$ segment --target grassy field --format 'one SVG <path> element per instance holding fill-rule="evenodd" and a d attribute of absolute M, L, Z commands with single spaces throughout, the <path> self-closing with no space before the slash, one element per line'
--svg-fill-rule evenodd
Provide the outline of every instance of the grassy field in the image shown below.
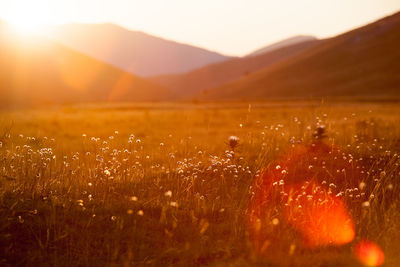
<path fill-rule="evenodd" d="M 0 111 L 0 265 L 76 266 L 189 265 L 346 266 L 362 266 L 357 245 L 366 240 L 374 242 L 384 253 L 386 266 L 400 266 L 400 167 L 400 105 L 396 103 L 367 103 L 275 102 L 252 104 L 145 104 L 68 106 L 38 109 Z M 377 265 L 382 257 L 367 248 L 366 264 Z M 330 211 L 324 214 L 319 207 Z"/>

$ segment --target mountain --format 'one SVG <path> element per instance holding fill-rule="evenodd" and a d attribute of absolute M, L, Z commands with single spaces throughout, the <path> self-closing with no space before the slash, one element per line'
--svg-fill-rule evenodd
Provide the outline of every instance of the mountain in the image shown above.
<path fill-rule="evenodd" d="M 281 48 L 301 43 L 310 41 L 317 40 L 317 38 L 313 36 L 309 36 L 299 35 L 289 38 L 285 39 L 267 46 L 259 49 L 247 55 L 247 57 L 251 56 L 255 56 L 270 52 L 278 49 Z"/>
<path fill-rule="evenodd" d="M 52 41 L 39 37 L 24 37 L 14 34 L 5 23 L 0 23 L 0 106 L 18 104 L 25 105 L 37 105 L 43 103 L 57 103 L 105 101 L 148 101 L 169 99 L 171 92 L 165 88 L 82 54 L 74 51 Z"/>
<path fill-rule="evenodd" d="M 204 90 L 208 90 L 236 80 L 242 77 L 246 77 L 251 73 L 257 71 L 287 58 L 289 58 L 315 46 L 319 42 L 316 40 L 311 40 L 284 47 L 276 50 L 255 56 L 249 57 L 231 59 L 220 63 L 212 64 L 184 74 L 170 75 L 164 75 L 152 77 L 152 81 L 165 86 L 176 92 L 181 98 L 189 98 L 199 93 Z"/>
<path fill-rule="evenodd" d="M 229 59 L 229 57 L 200 48 L 167 40 L 136 31 L 131 31 L 116 25 L 107 23 L 109 24 L 70 24 L 54 28 L 51 33 L 51 37 L 65 45 L 95 58 L 113 65 L 121 69 L 134 74 L 142 76 L 149 76 L 187 72 L 205 65 L 223 61 Z"/>
<path fill-rule="evenodd" d="M 335 96 L 400 96 L 400 12 L 370 24 L 332 38 L 323 40 L 311 49 L 306 50 L 298 54 L 279 61 L 263 69 L 232 82 L 202 93 L 201 98 L 211 100 L 237 100 L 242 99 L 261 100 L 273 97 L 292 97 Z"/>

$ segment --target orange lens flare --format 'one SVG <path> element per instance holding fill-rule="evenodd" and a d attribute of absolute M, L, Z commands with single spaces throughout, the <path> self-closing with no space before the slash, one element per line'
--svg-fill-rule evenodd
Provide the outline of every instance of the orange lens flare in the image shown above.
<path fill-rule="evenodd" d="M 338 246 L 353 242 L 355 235 L 355 228 L 353 220 L 345 203 L 335 188 L 343 188 L 345 183 L 352 183 L 362 177 L 350 162 L 343 158 L 341 148 L 318 141 L 307 145 L 296 145 L 286 153 L 270 164 L 264 169 L 260 176 L 256 178 L 252 186 L 254 194 L 249 202 L 246 219 L 249 230 L 249 235 L 254 245 L 254 249 L 262 254 L 265 250 L 265 245 L 272 239 L 276 240 L 280 237 L 274 236 L 275 230 L 272 221 L 274 217 L 278 216 L 284 227 L 289 226 L 293 231 L 298 233 L 297 237 L 303 246 L 310 249 L 325 246 Z"/>
<path fill-rule="evenodd" d="M 356 257 L 360 262 L 366 266 L 379 266 L 383 264 L 384 262 L 384 254 L 380 247 L 378 245 L 373 242 L 365 240 L 358 243 L 355 247 L 354 252 Z"/>
<path fill-rule="evenodd" d="M 327 198 L 321 202 L 310 200 L 305 203 L 301 208 L 291 205 L 288 206 L 286 212 L 288 222 L 302 235 L 304 243 L 307 247 L 313 248 L 321 246 L 332 245 L 343 245 L 353 241 L 355 234 L 354 225 L 345 205 L 341 199 L 331 197 L 327 194 Z"/>

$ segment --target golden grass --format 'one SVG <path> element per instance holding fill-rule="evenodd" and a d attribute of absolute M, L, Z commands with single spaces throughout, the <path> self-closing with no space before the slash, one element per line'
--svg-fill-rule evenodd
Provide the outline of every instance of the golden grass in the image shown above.
<path fill-rule="evenodd" d="M 3 111 L 0 116 L 0 169 L 1 173 L 0 208 L 0 264 L 21 265 L 95 266 L 108 265 L 189 265 L 200 264 L 223 265 L 322 266 L 354 266 L 359 264 L 352 249 L 359 240 L 369 239 L 379 245 L 385 254 L 385 263 L 389 266 L 400 265 L 400 224 L 399 200 L 400 107 L 396 104 L 362 103 L 338 103 L 324 104 L 312 102 L 276 102 L 250 105 L 240 104 L 212 104 L 192 105 L 188 104 L 94 105 L 39 109 Z M 349 192 L 350 181 L 337 181 L 336 188 L 326 187 L 333 194 L 343 193 L 339 198 L 345 203 L 355 225 L 355 237 L 353 242 L 340 246 L 305 247 L 298 231 L 283 218 L 280 199 L 276 198 L 263 207 L 262 230 L 264 234 L 260 250 L 254 240 L 254 232 L 248 224 L 249 204 L 257 193 L 254 182 L 263 177 L 263 171 L 298 144 L 310 144 L 316 125 L 326 125 L 328 138 L 324 142 L 340 147 L 347 157 L 351 154 L 352 168 L 364 171 L 362 194 Z M 237 136 L 240 144 L 232 150 L 229 144 L 228 136 Z M 293 170 L 299 171 L 308 166 L 295 166 Z"/>

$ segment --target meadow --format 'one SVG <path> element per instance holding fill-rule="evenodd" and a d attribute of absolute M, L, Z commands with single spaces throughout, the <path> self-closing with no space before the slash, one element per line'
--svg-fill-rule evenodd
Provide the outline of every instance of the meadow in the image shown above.
<path fill-rule="evenodd" d="M 4 266 L 38 265 L 43 266 L 125 266 L 147 265 L 154 266 L 174 265 L 253 266 L 357 266 L 370 265 L 400 266 L 400 108 L 397 102 L 365 102 L 278 101 L 276 102 L 245 104 L 241 103 L 117 104 L 77 105 L 0 111 L 0 264 Z M 329 222 L 324 225 L 324 214 L 317 207 L 328 204 Z M 315 151 L 313 147 L 322 143 L 330 148 L 329 152 Z M 378 247 L 368 246 L 360 252 L 359 243 L 370 241 Z M 317 225 L 311 235 L 304 226 Z M 299 150 L 298 159 L 287 164 Z M 305 194 L 295 191 L 298 183 Z M 335 207 L 340 207 L 340 214 L 335 214 Z M 275 180 L 278 171 L 282 178 Z M 308 205 L 314 207 L 313 211 L 307 210 Z"/>

